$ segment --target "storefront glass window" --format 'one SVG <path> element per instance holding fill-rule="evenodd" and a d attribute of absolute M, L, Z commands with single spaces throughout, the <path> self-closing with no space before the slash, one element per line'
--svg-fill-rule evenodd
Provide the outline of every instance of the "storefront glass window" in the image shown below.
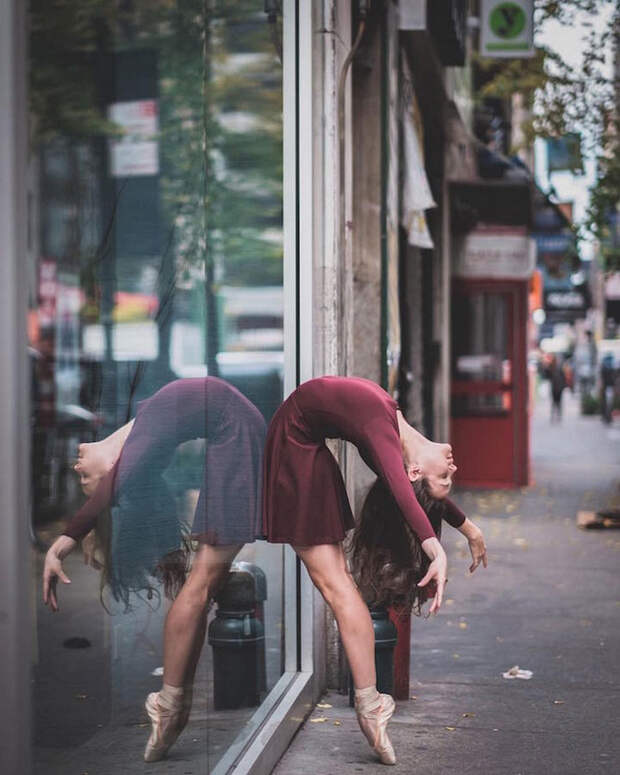
<path fill-rule="evenodd" d="M 453 416 L 506 414 L 512 407 L 512 362 L 509 338 L 511 297 L 507 293 L 480 291 L 456 295 L 452 310 L 453 380 L 452 411 Z"/>
<path fill-rule="evenodd" d="M 97 531 L 86 540 L 103 572 L 83 563 L 80 545 L 63 563 L 72 585 L 58 585 L 60 612 L 54 615 L 39 601 L 36 610 L 36 647 L 33 685 L 35 772 L 140 772 L 149 726 L 143 702 L 161 686 L 164 658 L 163 627 L 171 603 L 165 596 L 161 560 L 185 546 L 195 558 L 204 545 L 243 543 L 216 604 L 208 609 L 206 642 L 199 652 L 189 725 L 170 754 L 171 771 L 211 772 L 283 672 L 283 548 L 260 541 L 260 467 L 265 425 L 283 398 L 282 82 L 279 21 L 268 20 L 262 0 L 139 0 L 85 3 L 33 0 L 30 5 L 29 313 L 28 326 L 32 400 L 32 537 L 39 593 L 45 551 L 85 501 L 106 480 L 111 482 L 110 496 L 97 511 Z M 82 443 L 96 443 L 83 449 L 78 473 L 73 468 Z"/>

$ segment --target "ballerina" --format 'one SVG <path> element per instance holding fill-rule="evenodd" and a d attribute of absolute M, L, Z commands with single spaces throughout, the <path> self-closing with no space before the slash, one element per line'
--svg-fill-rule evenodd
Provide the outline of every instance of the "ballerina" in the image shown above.
<path fill-rule="evenodd" d="M 373 382 L 359 378 L 324 377 L 308 381 L 295 390 L 276 412 L 269 427 L 265 449 L 265 471 L 263 497 L 263 531 L 268 541 L 290 543 L 305 565 L 312 580 L 335 616 L 355 686 L 355 705 L 361 729 L 383 764 L 395 764 L 396 757 L 386 729 L 395 707 L 393 697 L 377 692 L 374 656 L 374 634 L 369 610 L 348 568 L 342 543 L 346 532 L 355 525 L 342 476 L 325 438 L 340 438 L 355 444 L 364 462 L 379 476 L 379 483 L 369 494 L 353 539 L 353 566 L 367 570 L 361 580 L 374 589 L 373 599 L 389 603 L 397 601 L 409 605 L 431 598 L 430 613 L 436 613 L 442 604 L 448 561 L 433 527 L 416 496 L 414 487 L 430 508 L 442 503 L 444 518 L 467 536 L 473 560 L 470 570 L 487 561 L 482 533 L 448 498 L 456 468 L 450 446 L 429 441 L 407 423 L 392 397 Z M 391 529 L 396 521 L 400 532 Z"/>

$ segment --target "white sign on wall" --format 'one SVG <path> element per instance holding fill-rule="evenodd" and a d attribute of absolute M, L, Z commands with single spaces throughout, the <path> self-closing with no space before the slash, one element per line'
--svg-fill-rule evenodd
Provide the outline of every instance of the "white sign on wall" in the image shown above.
<path fill-rule="evenodd" d="M 427 0 L 400 0 L 398 5 L 399 15 L 399 29 L 404 30 L 426 30 L 427 20 Z"/>
<path fill-rule="evenodd" d="M 512 234 L 474 231 L 467 235 L 456 254 L 454 274 L 466 278 L 515 279 L 529 279 L 535 268 L 536 262 L 536 242 L 525 234 Z"/>
<path fill-rule="evenodd" d="M 122 137 L 110 141 L 110 174 L 115 177 L 158 175 L 159 167 L 157 134 L 158 130 L 158 109 L 156 100 L 139 100 L 134 101 L 114 103 L 108 106 L 108 118 L 123 131 Z"/>
<path fill-rule="evenodd" d="M 529 57 L 534 56 L 533 33 L 533 0 L 482 0 L 480 14 L 480 54 L 485 57 L 502 58 Z"/>

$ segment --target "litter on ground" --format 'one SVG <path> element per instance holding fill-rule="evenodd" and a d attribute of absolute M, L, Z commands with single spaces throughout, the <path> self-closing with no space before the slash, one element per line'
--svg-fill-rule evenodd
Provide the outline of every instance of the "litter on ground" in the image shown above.
<path fill-rule="evenodd" d="M 506 679 L 513 679 L 518 678 L 522 679 L 527 680 L 531 679 L 533 675 L 532 671 L 525 669 L 521 669 L 517 664 L 505 672 L 502 673 L 502 677 Z"/>

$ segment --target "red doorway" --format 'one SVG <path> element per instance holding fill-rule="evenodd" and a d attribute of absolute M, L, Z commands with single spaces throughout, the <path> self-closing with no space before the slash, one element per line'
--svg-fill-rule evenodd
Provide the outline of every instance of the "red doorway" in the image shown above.
<path fill-rule="evenodd" d="M 528 384 L 526 342 L 527 306 L 527 281 L 473 280 L 456 280 L 453 285 L 452 319 L 451 439 L 458 468 L 457 480 L 459 485 L 468 487 L 509 488 L 527 484 L 529 476 Z"/>

